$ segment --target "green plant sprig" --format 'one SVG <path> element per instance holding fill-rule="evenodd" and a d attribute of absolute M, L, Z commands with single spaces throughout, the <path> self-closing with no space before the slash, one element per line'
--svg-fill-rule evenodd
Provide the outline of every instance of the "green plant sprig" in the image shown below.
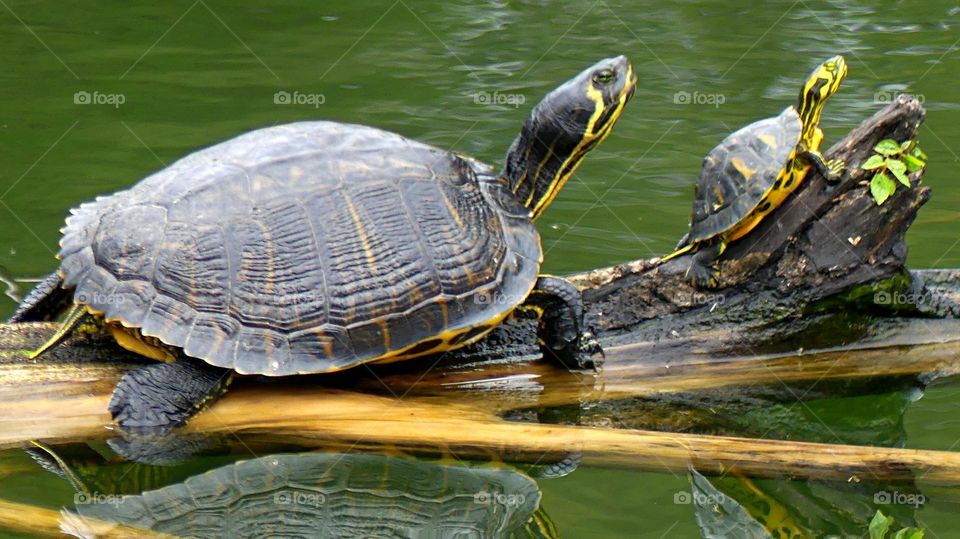
<path fill-rule="evenodd" d="M 874 148 L 874 154 L 861 165 L 861 169 L 875 171 L 874 175 L 870 181 L 870 191 L 878 205 L 882 205 L 897 189 L 897 183 L 889 176 L 892 176 L 907 188 L 911 187 L 909 174 L 919 171 L 925 167 L 927 160 L 926 154 L 920 148 L 917 140 L 909 140 L 899 143 L 891 139 L 883 139 Z"/>
<path fill-rule="evenodd" d="M 891 516 L 887 516 L 878 510 L 871 521 L 868 530 L 870 539 L 887 539 L 895 519 Z M 906 527 L 895 532 L 889 539 L 923 539 L 925 533 L 923 529 Z"/>

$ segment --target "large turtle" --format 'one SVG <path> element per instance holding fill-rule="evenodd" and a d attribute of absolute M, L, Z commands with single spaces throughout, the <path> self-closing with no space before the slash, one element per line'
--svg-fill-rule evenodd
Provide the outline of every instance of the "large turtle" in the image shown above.
<path fill-rule="evenodd" d="M 59 331 L 33 357 L 54 346 L 79 327 L 110 330 L 120 346 L 161 362 L 130 372 L 119 382 L 108 408 L 121 427 L 128 430 L 165 430 L 181 424 L 224 390 L 232 372 L 274 376 L 338 371 L 366 363 L 403 360 L 462 347 L 481 338 L 516 309 L 539 318 L 538 338 L 546 355 L 572 367 L 588 368 L 600 346 L 584 327 L 582 297 L 569 281 L 539 274 L 542 252 L 534 222 L 581 163 L 585 154 L 608 136 L 635 89 L 636 77 L 626 56 L 601 60 L 546 96 L 535 108 L 511 146 L 500 174 L 474 160 L 371 127 L 316 121 L 260 129 L 191 154 L 128 189 L 73 208 L 63 233 L 59 268 L 25 299 L 12 321 L 65 319 Z"/>
<path fill-rule="evenodd" d="M 788 107 L 778 116 L 755 122 L 726 137 L 704 160 L 696 187 L 689 233 L 678 244 L 675 252 L 661 259 L 666 261 L 680 255 L 693 252 L 687 274 L 697 287 L 717 286 L 720 274 L 718 260 L 728 243 L 741 238 L 784 201 L 802 182 L 810 169 L 814 168 L 830 182 L 839 182 L 844 166 L 842 161 L 827 161 L 819 151 L 824 135 L 819 126 L 822 111 L 827 101 L 837 90 L 847 74 L 847 66 L 843 57 L 838 55 L 820 64 L 811 74 L 802 88 L 796 105 Z"/>
<path fill-rule="evenodd" d="M 66 533 L 80 537 L 91 537 L 108 522 L 127 527 L 113 530 L 118 535 L 140 536 L 156 532 L 174 537 L 209 538 L 304 537 L 342 538 L 361 537 L 395 538 L 417 537 L 460 538 L 507 537 L 544 539 L 560 537 L 555 525 L 540 504 L 541 493 L 537 482 L 523 471 L 503 464 L 423 461 L 399 455 L 319 452 L 271 455 L 224 465 L 183 479 L 175 479 L 176 470 L 160 467 L 138 467 L 124 463 L 122 485 L 110 483 L 110 471 L 120 475 L 120 467 L 81 476 L 53 452 L 34 454 L 43 467 L 69 480 L 76 490 L 74 507 L 64 511 L 61 527 Z"/>

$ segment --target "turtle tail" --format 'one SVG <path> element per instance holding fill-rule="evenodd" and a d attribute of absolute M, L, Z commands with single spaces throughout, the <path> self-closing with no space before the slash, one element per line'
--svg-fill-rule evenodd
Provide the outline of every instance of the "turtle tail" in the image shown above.
<path fill-rule="evenodd" d="M 68 313 L 58 329 L 46 342 L 37 349 L 30 353 L 29 359 L 35 359 L 50 349 L 56 346 L 65 340 L 81 325 L 90 318 L 85 306 L 79 304 L 75 304 Z"/>
<path fill-rule="evenodd" d="M 661 258 L 660 262 L 663 263 L 677 257 L 687 253 L 694 249 L 694 244 L 688 244 L 678 248 L 672 253 L 662 258 Z"/>

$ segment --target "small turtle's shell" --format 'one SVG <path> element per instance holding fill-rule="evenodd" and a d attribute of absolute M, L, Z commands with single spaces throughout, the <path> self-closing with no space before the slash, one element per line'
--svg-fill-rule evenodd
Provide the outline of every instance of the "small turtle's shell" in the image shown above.
<path fill-rule="evenodd" d="M 64 286 L 75 289 L 74 299 L 96 313 L 182 349 L 186 354 L 238 372 L 277 375 L 335 371 L 369 361 L 397 359 L 455 347 L 483 335 L 525 298 L 534 285 L 542 256 L 538 236 L 526 210 L 484 165 L 376 128 L 325 122 L 305 122 L 254 131 L 190 155 L 124 191 L 80 206 L 67 221 L 60 253 Z"/>
<path fill-rule="evenodd" d="M 711 239 L 730 229 L 753 210 L 772 187 L 800 141 L 802 124 L 794 107 L 788 107 L 778 116 L 758 121 L 735 132 L 727 137 L 707 155 L 703 163 L 695 192 L 689 239 L 689 243 Z"/>
<path fill-rule="evenodd" d="M 269 456 L 227 465 L 172 485 L 138 495 L 107 497 L 76 505 L 75 512 L 81 516 L 184 537 L 319 537 L 340 538 L 363 537 L 435 537 L 440 538 L 527 537 L 527 524 L 538 510 L 541 494 L 535 482 L 516 470 L 505 468 L 450 466 L 420 462 L 412 459 L 376 455 L 307 453 Z"/>

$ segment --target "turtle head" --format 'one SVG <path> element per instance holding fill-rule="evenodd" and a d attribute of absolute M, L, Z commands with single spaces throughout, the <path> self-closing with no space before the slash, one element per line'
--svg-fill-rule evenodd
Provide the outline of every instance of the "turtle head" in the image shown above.
<path fill-rule="evenodd" d="M 848 69 L 845 60 L 842 55 L 837 55 L 824 62 L 815 68 L 801 90 L 798 100 L 797 110 L 803 125 L 804 133 L 807 134 L 818 128 L 823 108 L 829 98 L 837 92 L 841 83 L 847 75 Z"/>
<path fill-rule="evenodd" d="M 624 55 L 598 62 L 551 92 L 535 107 L 508 151 L 502 177 L 521 203 L 530 209 L 532 218 L 536 219 L 555 197 L 561 187 L 577 169 L 586 153 L 607 137 L 635 90 L 637 78 L 629 61 Z"/>

